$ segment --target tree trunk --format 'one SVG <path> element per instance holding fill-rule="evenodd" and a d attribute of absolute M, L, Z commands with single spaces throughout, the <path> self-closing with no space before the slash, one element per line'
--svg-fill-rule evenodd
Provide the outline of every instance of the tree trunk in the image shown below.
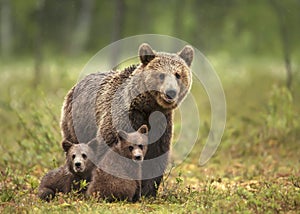
<path fill-rule="evenodd" d="M 184 30 L 183 29 L 183 23 L 184 17 L 185 5 L 187 4 L 182 4 L 182 2 L 180 1 L 176 1 L 175 4 L 174 14 L 173 17 L 173 32 L 174 36 L 182 39 L 184 38 L 181 38 L 183 34 Z"/>
<path fill-rule="evenodd" d="M 292 77 L 291 58 L 290 49 L 288 40 L 288 29 L 286 24 L 285 15 L 283 10 L 284 8 L 280 6 L 276 0 L 270 0 L 270 3 L 277 17 L 279 25 L 279 32 L 283 50 L 283 54 L 286 71 L 287 76 L 286 79 L 286 85 L 290 90 L 292 83 Z"/>
<path fill-rule="evenodd" d="M 124 22 L 125 16 L 124 18 L 125 10 L 125 5 L 123 0 L 115 0 L 115 14 L 113 22 L 112 37 L 111 37 L 112 42 L 114 42 L 121 38 L 124 24 Z M 120 55 L 120 51 L 118 47 L 114 46 L 111 55 L 111 66 L 114 67 L 116 66 L 119 60 Z"/>
<path fill-rule="evenodd" d="M 193 3 L 194 9 L 193 7 L 192 11 L 195 15 L 196 21 L 197 24 L 194 27 L 194 29 L 191 29 L 190 36 L 192 41 L 194 41 L 194 44 L 199 47 L 203 47 L 201 48 L 204 49 L 206 48 L 205 42 L 203 42 L 203 32 L 202 34 L 204 23 L 205 25 L 205 20 L 203 19 L 203 15 L 199 9 L 203 7 L 203 1 L 199 0 L 198 1 L 194 1 Z"/>
<path fill-rule="evenodd" d="M 37 87 L 41 80 L 42 72 L 43 57 L 42 44 L 42 39 L 43 19 L 43 15 L 44 1 L 39 1 L 39 3 L 37 6 L 35 13 L 36 28 L 35 37 L 34 51 L 35 53 L 34 60 L 35 65 L 34 72 L 33 86 L 36 87 Z"/>
<path fill-rule="evenodd" d="M 12 51 L 12 23 L 11 8 L 11 4 L 10 0 L 2 0 L 0 6 L 1 4 L 1 16 L 0 20 L 1 20 L 0 39 L 1 51 L 1 55 L 4 57 L 9 57 Z"/>
<path fill-rule="evenodd" d="M 79 12 L 78 21 L 76 25 L 71 43 L 71 53 L 73 54 L 77 54 L 81 52 L 85 49 L 89 38 L 91 25 L 92 13 L 93 8 L 94 4 L 94 0 L 82 0 L 82 6 Z"/>

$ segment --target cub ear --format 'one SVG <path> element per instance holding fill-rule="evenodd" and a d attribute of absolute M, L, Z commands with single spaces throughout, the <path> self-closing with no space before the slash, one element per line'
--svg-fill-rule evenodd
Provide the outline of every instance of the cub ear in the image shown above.
<path fill-rule="evenodd" d="M 193 48 L 191 46 L 187 45 L 181 50 L 181 51 L 177 53 L 186 63 L 189 67 L 190 67 L 193 60 L 194 52 Z"/>
<path fill-rule="evenodd" d="M 155 58 L 155 54 L 153 50 L 152 49 L 149 44 L 145 43 L 144 43 L 140 45 L 139 50 L 139 56 L 141 61 L 143 65 L 147 65 L 149 62 Z"/>
<path fill-rule="evenodd" d="M 96 138 L 92 139 L 91 141 L 89 141 L 87 145 L 94 151 L 98 151 L 97 150 L 99 144 Z"/>
<path fill-rule="evenodd" d="M 142 125 L 137 131 L 142 134 L 148 135 L 148 129 L 147 125 Z"/>
<path fill-rule="evenodd" d="M 67 140 L 63 140 L 62 145 L 63 148 L 65 152 L 68 152 L 69 150 L 73 145 L 73 143 L 71 143 L 71 142 Z"/>
<path fill-rule="evenodd" d="M 128 136 L 128 135 L 125 131 L 121 130 L 118 130 L 117 133 L 117 137 L 119 141 L 126 141 Z"/>

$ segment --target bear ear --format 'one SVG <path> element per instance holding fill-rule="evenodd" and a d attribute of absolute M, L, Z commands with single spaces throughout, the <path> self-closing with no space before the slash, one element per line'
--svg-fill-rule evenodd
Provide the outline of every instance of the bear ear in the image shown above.
<path fill-rule="evenodd" d="M 149 62 L 155 58 L 155 54 L 153 50 L 152 49 L 149 44 L 145 43 L 144 43 L 140 45 L 139 50 L 139 56 L 141 61 L 143 65 L 147 65 Z"/>
<path fill-rule="evenodd" d="M 87 145 L 94 151 L 98 151 L 97 150 L 99 144 L 96 138 L 92 139 L 91 141 L 89 141 Z"/>
<path fill-rule="evenodd" d="M 125 131 L 121 130 L 118 130 L 117 133 L 118 140 L 122 141 L 126 141 L 128 136 L 128 135 Z"/>
<path fill-rule="evenodd" d="M 69 150 L 73 145 L 73 143 L 69 142 L 71 141 L 65 140 L 62 142 L 62 146 L 65 152 L 68 152 Z"/>
<path fill-rule="evenodd" d="M 142 125 L 137 131 L 142 134 L 148 135 L 148 129 L 147 125 Z"/>
<path fill-rule="evenodd" d="M 189 67 L 190 67 L 193 60 L 194 52 L 193 48 L 191 46 L 187 45 L 181 50 L 181 51 L 177 53 L 186 63 Z"/>

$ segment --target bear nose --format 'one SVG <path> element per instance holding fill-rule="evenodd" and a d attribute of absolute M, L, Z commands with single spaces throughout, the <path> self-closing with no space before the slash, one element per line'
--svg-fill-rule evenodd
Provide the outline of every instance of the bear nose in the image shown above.
<path fill-rule="evenodd" d="M 80 162 L 76 162 L 75 165 L 76 167 L 80 167 L 81 165 L 81 163 Z"/>
<path fill-rule="evenodd" d="M 142 156 L 141 155 L 137 155 L 136 157 L 135 155 L 135 160 L 141 160 L 142 158 Z"/>
<path fill-rule="evenodd" d="M 174 99 L 175 98 L 177 94 L 176 90 L 172 89 L 170 89 L 166 91 L 166 95 L 168 99 Z"/>

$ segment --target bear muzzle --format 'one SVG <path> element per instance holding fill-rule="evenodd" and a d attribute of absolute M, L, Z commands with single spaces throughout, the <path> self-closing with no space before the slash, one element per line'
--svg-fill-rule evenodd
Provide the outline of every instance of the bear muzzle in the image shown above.
<path fill-rule="evenodd" d="M 138 163 L 143 161 L 144 157 L 143 156 L 143 152 L 139 149 L 134 149 L 132 155 L 133 153 L 133 161 Z"/>
<path fill-rule="evenodd" d="M 165 93 L 168 100 L 174 100 L 175 99 L 177 95 L 177 91 L 173 89 L 170 89 L 165 92 Z"/>
<path fill-rule="evenodd" d="M 174 103 L 177 101 L 178 94 L 176 90 L 174 89 L 167 89 L 165 92 L 161 93 L 161 96 L 164 101 L 169 104 L 173 104 Z"/>
<path fill-rule="evenodd" d="M 75 162 L 73 168 L 74 172 L 78 173 L 79 172 L 83 172 L 84 170 L 84 165 L 80 162 Z"/>

